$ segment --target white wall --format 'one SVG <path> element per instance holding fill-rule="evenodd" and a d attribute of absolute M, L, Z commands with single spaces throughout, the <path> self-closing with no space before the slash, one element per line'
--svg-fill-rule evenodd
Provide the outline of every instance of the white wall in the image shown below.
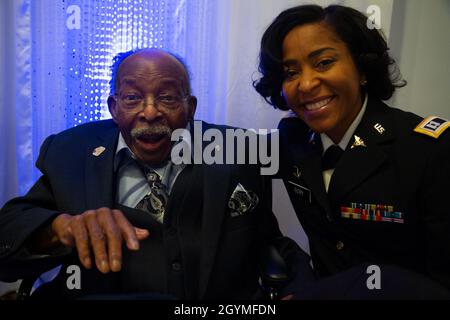
<path fill-rule="evenodd" d="M 393 100 L 392 105 L 425 117 L 429 115 L 437 115 L 450 119 L 450 0 L 431 0 L 427 1 L 417 0 L 395 0 L 391 25 L 391 35 L 389 43 L 394 55 L 398 60 L 403 77 L 408 81 L 408 85 L 398 91 Z"/>

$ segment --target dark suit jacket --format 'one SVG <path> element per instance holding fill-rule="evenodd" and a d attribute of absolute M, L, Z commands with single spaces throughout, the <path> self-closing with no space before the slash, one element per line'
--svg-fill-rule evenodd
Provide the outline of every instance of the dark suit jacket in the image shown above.
<path fill-rule="evenodd" d="M 310 249 L 316 272 L 321 277 L 331 275 L 362 263 L 393 264 L 425 274 L 450 288 L 450 209 L 448 200 L 450 195 L 450 132 L 445 132 L 437 139 L 415 132 L 414 128 L 423 120 L 414 114 L 391 108 L 379 101 L 369 99 L 366 111 L 354 134 L 364 141 L 365 146 L 350 148 L 355 139 L 351 140 L 335 170 L 327 194 L 324 187 L 321 166 L 322 145 L 318 134 L 312 141 L 310 129 L 298 118 L 285 118 L 280 123 L 280 141 L 282 157 L 282 176 L 298 217 L 309 238 Z M 394 210 L 403 214 L 404 223 L 350 219 L 342 215 L 341 207 L 351 207 L 351 204 L 376 204 L 393 206 Z"/>
<path fill-rule="evenodd" d="M 104 207 L 115 208 L 115 179 L 113 171 L 113 161 L 119 132 L 117 126 L 110 120 L 83 125 L 49 137 L 42 145 L 37 165 L 43 175 L 25 196 L 14 199 L 5 205 L 0 214 L 0 263 L 2 267 L 2 278 L 11 280 L 37 274 L 63 261 L 67 264 L 79 263 L 76 254 L 36 259 L 27 252 L 24 243 L 34 231 L 53 220 L 60 213 L 80 214 L 89 209 Z M 215 165 L 202 165 L 203 195 L 202 216 L 197 251 L 200 261 L 197 279 L 191 280 L 198 283 L 198 294 L 193 298 L 250 298 L 257 288 L 257 257 L 259 248 L 272 239 L 281 236 L 276 220 L 272 213 L 270 192 L 259 173 L 259 167 L 255 165 Z M 85 294 L 110 293 L 120 293 L 117 274 L 102 275 L 96 270 L 82 270 L 82 290 L 78 292 L 66 290 L 65 282 L 68 276 L 62 268 L 55 293 L 75 297 Z M 252 211 L 239 217 L 231 217 L 227 202 L 238 182 L 258 195 L 259 205 Z M 153 236 L 151 230 L 149 239 L 142 242 L 139 255 L 133 255 L 133 271 L 127 274 L 134 283 L 146 274 L 146 265 L 151 261 L 147 246 Z M 153 220 L 146 214 L 133 210 L 128 210 L 124 213 L 133 225 L 152 230 Z M 168 214 L 181 213 L 190 208 L 177 208 L 177 203 L 169 204 Z M 182 224 L 179 231 L 180 242 L 188 241 L 182 237 L 190 232 Z M 93 150 L 100 146 L 106 147 L 100 156 L 93 156 Z M 203 123 L 203 129 L 215 128 L 222 131 L 227 127 L 215 126 Z M 139 291 L 144 293 L 146 289 L 144 281 Z M 289 255 L 290 250 L 288 245 L 283 254 Z M 124 260 L 124 267 L 130 261 Z"/>

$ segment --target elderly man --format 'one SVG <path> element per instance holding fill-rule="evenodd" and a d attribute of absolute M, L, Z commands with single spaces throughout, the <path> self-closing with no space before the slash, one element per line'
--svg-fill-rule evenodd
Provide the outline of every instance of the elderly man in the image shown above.
<path fill-rule="evenodd" d="M 177 129 L 192 129 L 197 100 L 191 93 L 188 73 L 182 61 L 170 53 L 153 48 L 119 54 L 115 59 L 108 106 L 113 119 L 82 125 L 51 136 L 43 143 L 37 165 L 43 175 L 25 196 L 14 199 L 6 204 L 0 213 L 0 262 L 4 278 L 13 279 L 32 276 L 55 267 L 51 280 L 37 289 L 36 295 L 74 298 L 107 294 L 134 294 L 146 292 L 184 299 L 252 298 L 258 287 L 258 249 L 281 235 L 276 220 L 272 213 L 264 182 L 256 165 L 236 165 L 174 164 L 170 157 L 174 144 L 171 140 L 171 133 Z M 296 251 L 295 244 L 285 239 L 283 254 L 286 258 Z M 203 123 L 203 129 L 214 128 L 222 131 L 226 128 Z M 243 202 L 243 207 L 236 211 L 236 203 Z"/>

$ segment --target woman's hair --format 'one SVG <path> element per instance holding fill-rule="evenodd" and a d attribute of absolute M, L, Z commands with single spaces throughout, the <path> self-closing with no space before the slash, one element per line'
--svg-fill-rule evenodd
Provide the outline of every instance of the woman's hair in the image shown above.
<path fill-rule="evenodd" d="M 347 46 L 359 71 L 364 75 L 367 82 L 365 89 L 369 96 L 383 100 L 389 99 L 393 94 L 396 88 L 405 86 L 407 82 L 402 79 L 394 60 L 388 54 L 389 49 L 383 36 L 375 27 L 371 30 L 367 26 L 367 16 L 354 9 L 338 5 L 332 5 L 325 8 L 315 5 L 301 5 L 283 11 L 272 23 L 265 32 L 261 41 L 259 69 L 262 77 L 252 83 L 258 93 L 262 95 L 268 103 L 280 109 L 287 111 L 288 107 L 282 94 L 283 73 L 282 54 L 282 44 L 285 37 L 294 27 L 311 23 L 325 22 Z"/>

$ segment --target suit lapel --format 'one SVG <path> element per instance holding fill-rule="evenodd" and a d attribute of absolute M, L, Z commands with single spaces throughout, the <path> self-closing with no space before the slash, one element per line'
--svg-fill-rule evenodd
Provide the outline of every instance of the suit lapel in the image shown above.
<path fill-rule="evenodd" d="M 224 219 L 228 193 L 230 182 L 231 170 L 230 166 L 226 165 L 215 164 L 213 165 L 205 165 L 203 178 L 204 182 L 203 197 L 204 201 L 203 206 L 202 239 L 202 252 L 200 268 L 201 272 L 200 285 L 200 297 L 204 296 L 214 263 L 223 221 Z"/>
<path fill-rule="evenodd" d="M 228 194 L 229 194 L 231 174 L 231 165 L 217 164 L 207 165 L 203 164 L 203 209 L 201 243 L 200 279 L 199 288 L 200 297 L 204 297 L 206 293 L 208 284 L 214 264 L 225 215 Z M 203 122 L 202 132 L 207 130 L 209 126 Z M 205 147 L 209 142 L 203 142 L 203 151 Z M 193 137 L 196 139 L 201 139 L 201 137 Z"/>
<path fill-rule="evenodd" d="M 375 172 L 387 159 L 387 155 L 382 147 L 394 139 L 392 132 L 392 125 L 385 115 L 387 113 L 383 110 L 388 107 L 379 102 L 369 100 L 366 111 L 352 138 L 334 172 L 329 187 L 329 193 L 330 199 L 333 203 L 337 203 L 346 195 L 362 183 Z M 355 143 L 355 135 L 364 142 L 364 146 L 362 145 L 352 147 Z"/>
<path fill-rule="evenodd" d="M 107 207 L 112 208 L 114 204 L 114 186 L 115 188 L 113 161 L 119 132 L 118 128 L 111 122 L 111 125 L 104 129 L 92 138 L 86 149 L 85 185 L 86 195 L 86 208 L 95 209 L 102 207 Z M 104 150 L 100 154 L 99 151 L 104 148 Z"/>

